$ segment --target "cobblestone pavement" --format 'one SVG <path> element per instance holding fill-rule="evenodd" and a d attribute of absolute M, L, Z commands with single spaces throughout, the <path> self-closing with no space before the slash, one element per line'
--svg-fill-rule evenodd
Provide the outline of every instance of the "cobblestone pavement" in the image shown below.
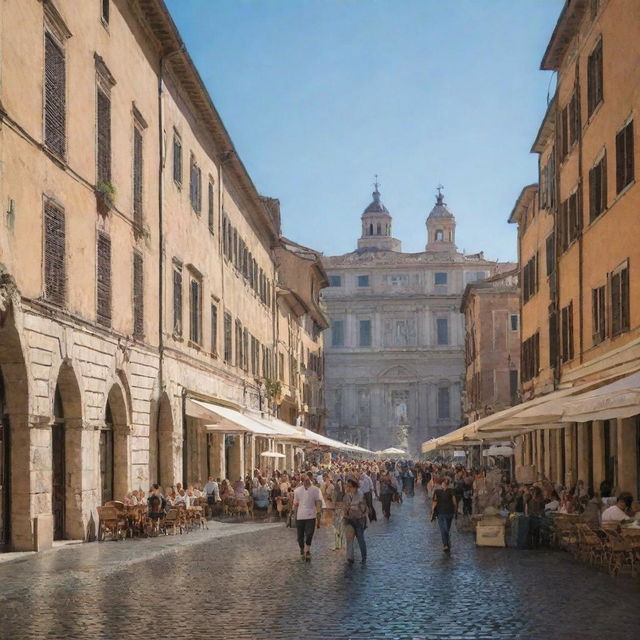
<path fill-rule="evenodd" d="M 313 559 L 307 565 L 299 559 L 294 532 L 283 525 L 245 524 L 214 524 L 211 531 L 170 538 L 80 545 L 0 566 L 0 638 L 169 638 L 326 640 L 331 639 L 440 639 L 623 640 L 640 637 L 640 580 L 626 576 L 615 578 L 575 562 L 567 553 L 476 548 L 471 535 L 454 533 L 452 557 L 442 555 L 437 527 L 427 522 L 424 495 L 418 494 L 393 509 L 391 521 L 373 523 L 366 531 L 370 554 L 366 565 L 347 566 L 341 553 L 329 550 L 329 529 L 320 529 L 314 540 Z"/>

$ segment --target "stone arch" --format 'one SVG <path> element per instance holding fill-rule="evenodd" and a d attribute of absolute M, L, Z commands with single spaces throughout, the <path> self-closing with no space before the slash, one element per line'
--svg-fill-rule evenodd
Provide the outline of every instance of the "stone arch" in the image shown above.
<path fill-rule="evenodd" d="M 52 472 L 51 487 L 54 539 L 84 539 L 82 469 L 89 460 L 83 460 L 83 423 L 82 396 L 76 374 L 70 361 L 66 360 L 61 363 L 54 390 L 51 432 L 51 466 Z"/>
<path fill-rule="evenodd" d="M 104 422 L 100 429 L 98 447 L 98 464 L 100 494 L 102 503 L 110 499 L 123 500 L 130 489 L 130 427 L 128 406 L 125 397 L 125 392 L 118 382 L 114 382 L 109 390 L 105 407 Z"/>
<path fill-rule="evenodd" d="M 177 480 L 174 451 L 174 419 L 170 399 L 167 393 L 163 392 L 155 405 L 155 410 L 151 420 L 149 431 L 149 477 L 150 483 L 156 482 L 163 486 L 173 486 Z"/>
<path fill-rule="evenodd" d="M 0 449 L 0 469 L 2 489 L 0 500 L 0 550 L 33 550 L 33 533 L 30 515 L 31 497 L 31 468 L 30 445 L 29 431 L 29 382 L 25 357 L 16 323 L 15 307 L 11 299 L 10 283 L 4 281 L 8 276 L 0 270 L 0 396 L 0 415 L 2 434 Z"/>

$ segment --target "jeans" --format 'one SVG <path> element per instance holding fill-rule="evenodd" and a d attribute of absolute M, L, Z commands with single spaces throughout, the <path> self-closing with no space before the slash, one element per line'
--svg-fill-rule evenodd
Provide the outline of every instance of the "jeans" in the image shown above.
<path fill-rule="evenodd" d="M 301 551 L 304 550 L 304 546 L 310 546 L 311 544 L 315 529 L 316 523 L 316 518 L 310 519 L 296 520 L 297 540 Z"/>
<path fill-rule="evenodd" d="M 355 538 L 357 539 L 361 554 L 362 561 L 366 559 L 367 553 L 366 544 L 364 536 L 364 527 L 360 521 L 355 523 L 351 522 L 349 524 L 352 526 L 355 533 Z M 346 538 L 347 542 L 346 549 L 346 555 L 347 559 L 352 560 L 354 559 L 354 538 L 347 534 Z"/>
<path fill-rule="evenodd" d="M 438 524 L 440 531 L 443 546 L 450 547 L 450 531 L 454 514 L 438 514 L 437 518 Z"/>
<path fill-rule="evenodd" d="M 382 511 L 385 518 L 390 518 L 390 506 L 392 498 L 392 494 L 390 493 L 384 494 L 380 493 L 380 499 L 382 507 Z"/>

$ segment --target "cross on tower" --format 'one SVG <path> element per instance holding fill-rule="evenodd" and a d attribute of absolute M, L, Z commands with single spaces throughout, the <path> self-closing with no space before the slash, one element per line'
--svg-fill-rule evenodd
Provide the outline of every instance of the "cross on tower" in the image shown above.
<path fill-rule="evenodd" d="M 442 189 L 445 187 L 441 184 L 438 184 L 437 188 L 438 192 L 438 196 L 442 196 Z"/>
<path fill-rule="evenodd" d="M 375 191 L 378 191 L 379 185 L 378 178 L 378 174 L 375 174 L 374 177 L 375 178 L 374 185 Z"/>

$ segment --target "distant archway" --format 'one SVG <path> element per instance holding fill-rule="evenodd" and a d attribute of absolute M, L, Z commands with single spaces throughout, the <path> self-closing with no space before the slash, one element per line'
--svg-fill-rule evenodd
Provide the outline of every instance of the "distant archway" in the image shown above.
<path fill-rule="evenodd" d="M 100 428 L 99 439 L 99 465 L 101 496 L 102 503 L 112 500 L 123 500 L 130 488 L 129 453 L 129 435 L 128 414 L 123 391 L 119 384 L 114 384 L 109 392 L 105 409 L 105 416 L 104 425 Z"/>

